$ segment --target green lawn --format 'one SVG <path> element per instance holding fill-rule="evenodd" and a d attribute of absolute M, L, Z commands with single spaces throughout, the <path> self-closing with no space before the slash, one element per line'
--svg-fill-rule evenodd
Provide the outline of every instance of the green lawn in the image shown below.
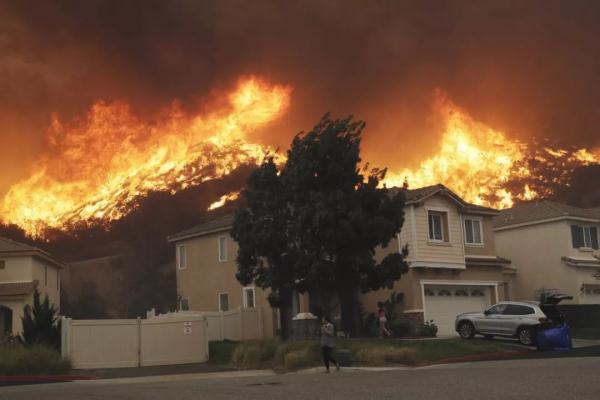
<path fill-rule="evenodd" d="M 338 341 L 336 347 L 336 355 L 348 364 L 357 366 L 398 365 L 418 365 L 445 359 L 481 354 L 514 351 L 515 347 L 505 343 L 483 340 L 441 339 L 435 340 L 409 340 L 347 339 Z M 214 364 L 231 366 L 242 369 L 267 368 L 278 370 L 292 370 L 321 365 L 319 341 L 295 341 L 264 340 L 244 342 L 210 342 L 210 359 Z"/>

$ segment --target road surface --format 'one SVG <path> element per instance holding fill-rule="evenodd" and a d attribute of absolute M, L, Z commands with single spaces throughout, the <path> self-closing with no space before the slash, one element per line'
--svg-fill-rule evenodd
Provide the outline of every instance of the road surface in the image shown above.
<path fill-rule="evenodd" d="M 600 399 L 600 357 L 570 357 L 566 358 L 548 358 L 468 363 L 387 371 L 359 371 L 347 369 L 337 373 L 301 373 L 280 375 L 247 372 L 242 374 L 226 373 L 103 380 L 53 384 L 6 387 L 0 388 L 0 399 L 21 400 L 32 400 L 111 399 L 115 400 L 136 399 L 178 400 L 193 399 L 229 399 L 252 400 L 283 399 L 287 400 L 306 399 L 351 400 L 355 399 L 450 400 L 467 399 L 506 400 L 510 399 L 529 400 L 595 400 Z"/>

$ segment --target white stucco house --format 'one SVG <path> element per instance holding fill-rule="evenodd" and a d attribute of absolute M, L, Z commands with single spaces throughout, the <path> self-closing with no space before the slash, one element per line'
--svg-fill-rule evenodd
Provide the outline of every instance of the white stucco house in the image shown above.
<path fill-rule="evenodd" d="M 58 309 L 60 305 L 60 271 L 66 266 L 48 253 L 38 248 L 8 239 L 0 237 L 0 336 L 8 334 L 18 335 L 22 330 L 21 320 L 25 305 L 33 303 L 33 296 L 35 288 L 39 290 L 42 299 L 47 295 L 50 301 Z"/>
<path fill-rule="evenodd" d="M 600 208 L 586 209 L 550 201 L 541 201 L 501 211 L 494 219 L 494 229 L 497 252 L 499 256 L 510 258 L 520 273 L 515 283 L 516 300 L 532 300 L 537 298 L 542 290 L 558 291 L 574 297 L 570 304 L 600 304 L 600 257 L 598 235 L 600 228 Z"/>

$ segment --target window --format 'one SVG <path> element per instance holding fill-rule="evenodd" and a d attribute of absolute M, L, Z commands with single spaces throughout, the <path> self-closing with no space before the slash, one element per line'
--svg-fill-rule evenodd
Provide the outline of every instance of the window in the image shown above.
<path fill-rule="evenodd" d="M 229 309 L 229 305 L 228 294 L 226 293 L 220 293 L 219 296 L 219 311 L 228 311 Z"/>
<path fill-rule="evenodd" d="M 447 213 L 438 211 L 428 211 L 428 226 L 429 240 L 436 242 L 448 242 L 448 232 Z"/>
<path fill-rule="evenodd" d="M 186 269 L 187 267 L 187 254 L 185 245 L 180 245 L 178 246 L 177 257 L 177 265 L 179 269 Z"/>
<path fill-rule="evenodd" d="M 425 289 L 424 294 L 425 292 L 425 296 L 435 296 L 435 292 L 433 290 L 429 289 Z"/>
<path fill-rule="evenodd" d="M 5 262 L 6 264 L 5 260 L 0 260 L 0 270 L 5 269 Z"/>
<path fill-rule="evenodd" d="M 44 266 L 44 274 L 45 281 L 44 283 L 46 287 L 48 283 L 48 267 L 46 266 Z"/>
<path fill-rule="evenodd" d="M 190 307 L 189 306 L 189 299 L 185 297 L 182 297 L 180 300 L 180 310 L 183 311 L 189 311 Z"/>
<path fill-rule="evenodd" d="M 505 315 L 527 315 L 534 314 L 535 312 L 533 308 L 531 307 L 519 305 L 509 304 L 506 308 L 503 313 Z"/>
<path fill-rule="evenodd" d="M 227 237 L 225 236 L 220 236 L 218 239 L 218 244 L 219 260 L 220 262 L 224 262 L 228 260 L 227 243 Z"/>
<path fill-rule="evenodd" d="M 58 270 L 56 272 L 56 288 L 59 289 L 60 287 L 60 274 Z"/>
<path fill-rule="evenodd" d="M 596 227 L 589 226 L 585 226 L 571 225 L 571 232 L 572 236 L 573 248 L 587 248 L 598 249 L 598 236 Z"/>
<path fill-rule="evenodd" d="M 475 289 L 471 292 L 471 296 L 476 297 L 484 297 L 484 295 L 483 291 Z"/>
<path fill-rule="evenodd" d="M 254 308 L 255 306 L 255 291 L 254 287 L 247 287 L 243 289 L 244 301 L 244 308 Z"/>
<path fill-rule="evenodd" d="M 489 315 L 496 315 L 503 314 L 503 313 L 507 307 L 507 304 L 500 304 L 496 305 L 487 310 L 486 314 Z"/>
<path fill-rule="evenodd" d="M 474 244 L 479 245 L 483 244 L 481 220 L 472 218 L 468 218 L 464 220 L 465 226 L 465 242 L 468 244 Z"/>
<path fill-rule="evenodd" d="M 460 297 L 469 297 L 468 292 L 467 292 L 464 290 L 458 290 L 455 292 L 455 296 Z"/>
<path fill-rule="evenodd" d="M 438 292 L 438 296 L 452 296 L 452 293 L 449 291 L 445 289 L 443 289 Z"/>

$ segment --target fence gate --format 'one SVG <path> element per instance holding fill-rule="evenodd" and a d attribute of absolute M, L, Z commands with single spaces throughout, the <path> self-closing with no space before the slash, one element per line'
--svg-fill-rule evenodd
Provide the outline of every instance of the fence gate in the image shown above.
<path fill-rule="evenodd" d="M 74 368 L 83 369 L 130 367 L 206 362 L 208 358 L 208 346 L 207 323 L 205 316 L 191 316 L 183 318 L 155 319 L 144 320 L 140 319 L 106 320 L 74 320 L 62 317 L 62 356 L 71 360 Z"/>

